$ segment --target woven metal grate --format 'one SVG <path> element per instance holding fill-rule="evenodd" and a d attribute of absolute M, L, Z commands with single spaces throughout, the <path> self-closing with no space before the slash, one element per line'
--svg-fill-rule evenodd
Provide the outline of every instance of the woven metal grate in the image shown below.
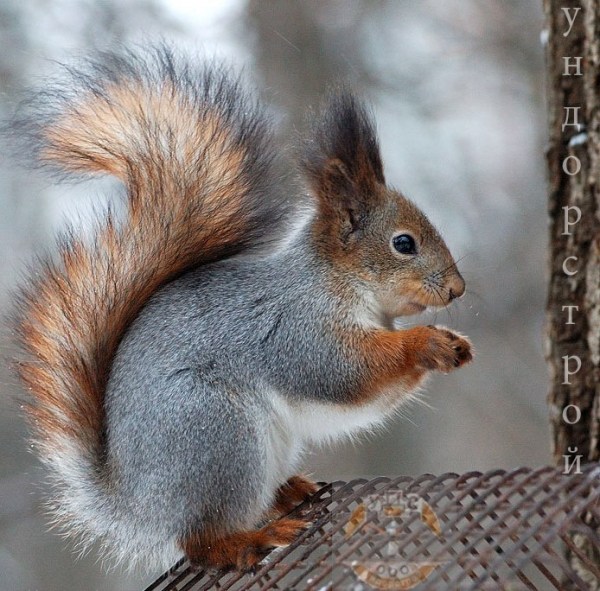
<path fill-rule="evenodd" d="M 525 469 L 433 476 L 363 479 L 325 484 L 312 500 L 293 512 L 309 518 L 313 524 L 289 547 L 273 551 L 253 574 L 194 571 L 182 560 L 145 591 L 254 590 L 344 590 L 359 591 L 372 589 L 463 590 L 492 590 L 600 589 L 600 464 L 582 467 L 582 474 L 564 474 L 555 468 Z"/>

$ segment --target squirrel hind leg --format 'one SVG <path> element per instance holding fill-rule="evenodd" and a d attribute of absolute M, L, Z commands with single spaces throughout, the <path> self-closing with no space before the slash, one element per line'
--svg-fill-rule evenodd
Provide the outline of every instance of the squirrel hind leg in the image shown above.
<path fill-rule="evenodd" d="M 209 535 L 199 532 L 194 532 L 182 539 L 180 545 L 186 557 L 195 568 L 247 571 L 254 569 L 269 553 L 273 548 L 287 546 L 293 542 L 301 532 L 308 527 L 309 522 L 300 519 L 282 518 L 256 530 L 236 532 L 221 536 Z"/>
<path fill-rule="evenodd" d="M 272 509 L 272 513 L 279 516 L 288 514 L 300 504 L 310 499 L 311 496 L 319 490 L 319 486 L 313 481 L 302 475 L 293 476 L 277 490 Z"/>

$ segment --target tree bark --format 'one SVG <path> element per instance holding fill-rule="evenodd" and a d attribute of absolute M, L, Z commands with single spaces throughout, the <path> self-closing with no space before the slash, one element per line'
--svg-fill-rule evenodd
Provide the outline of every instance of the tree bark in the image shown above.
<path fill-rule="evenodd" d="M 582 455 L 583 462 L 600 459 L 600 190 L 600 0 L 544 0 L 546 17 L 549 126 L 549 146 L 547 154 L 549 173 L 550 251 L 550 281 L 547 309 L 547 331 L 546 352 L 551 374 L 549 401 L 553 434 L 553 451 L 556 462 L 562 463 L 564 455 Z M 565 207 L 576 206 L 581 210 L 581 220 L 569 227 L 569 235 L 565 235 Z M 565 356 L 577 356 L 581 361 L 581 369 L 565 381 Z M 565 75 L 565 57 L 574 58 L 581 55 L 581 76 L 574 75 L 575 67 L 570 69 L 573 75 Z M 580 107 L 578 115 L 581 128 L 562 124 L 572 122 L 574 110 L 569 112 L 570 118 L 566 121 L 567 107 Z M 579 6 L 579 12 L 568 35 L 569 25 L 563 8 L 569 8 L 571 16 Z M 581 419 L 573 424 L 576 414 L 575 408 L 569 409 L 566 422 L 562 413 L 568 405 L 575 405 L 581 412 Z M 562 164 L 572 173 L 577 169 L 577 161 L 569 156 L 575 156 L 582 163 L 578 174 L 566 174 Z M 572 324 L 569 324 L 569 310 L 563 306 L 578 306 L 572 309 Z M 572 358 L 569 369 L 573 373 L 578 363 Z M 577 218 L 577 210 L 570 210 L 570 222 Z M 574 275 L 567 274 L 563 265 L 568 257 L 566 270 Z"/>
<path fill-rule="evenodd" d="M 600 0 L 544 0 L 546 50 L 548 78 L 549 144 L 547 155 L 549 174 L 550 254 L 550 280 L 547 307 L 546 355 L 551 375 L 549 402 L 554 458 L 568 472 L 577 472 L 577 462 L 599 461 L 600 455 Z M 572 552 L 567 552 L 567 559 L 578 574 L 594 590 L 600 589 L 600 581 L 584 568 Z M 583 552 L 600 564 L 599 549 L 588 539 L 577 539 L 576 533 L 572 538 Z M 578 222 L 565 228 L 566 207 L 578 207 L 581 214 Z M 570 209 L 570 221 L 574 222 L 579 215 L 576 209 Z M 575 58 L 581 57 L 581 75 L 577 75 Z M 578 108 L 578 127 L 574 126 L 574 111 L 566 108 Z M 564 58 L 570 58 L 568 72 Z M 565 580 L 565 590 L 573 587 Z M 574 374 L 566 377 L 565 368 Z M 578 358 L 582 363 L 576 373 Z M 591 521 L 590 514 L 584 519 Z"/>

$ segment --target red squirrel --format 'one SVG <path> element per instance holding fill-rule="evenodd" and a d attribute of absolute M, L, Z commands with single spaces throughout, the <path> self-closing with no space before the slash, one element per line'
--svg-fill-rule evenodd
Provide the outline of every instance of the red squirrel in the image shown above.
<path fill-rule="evenodd" d="M 442 326 L 421 326 L 397 330 L 393 319 L 449 304 L 465 292 L 465 283 L 443 239 L 417 206 L 386 184 L 375 128 L 367 108 L 349 91 L 333 92 L 314 120 L 299 153 L 299 172 L 313 205 L 297 228 L 288 222 L 301 218 L 294 206 L 302 200 L 282 189 L 273 165 L 276 152 L 271 126 L 261 106 L 222 65 L 186 61 L 165 47 L 141 52 L 106 53 L 71 74 L 66 84 L 42 92 L 16 124 L 20 134 L 31 141 L 38 161 L 64 175 L 110 174 L 125 185 L 128 211 L 123 221 L 109 211 L 100 214 L 92 241 L 71 230 L 59 246 L 59 256 L 40 264 L 19 297 L 18 332 L 24 352 L 17 367 L 29 394 L 28 412 L 38 454 L 50 470 L 53 484 L 52 510 L 56 521 L 85 544 L 99 541 L 105 553 L 127 562 L 166 566 L 183 553 L 195 566 L 252 569 L 272 547 L 289 544 L 307 523 L 285 515 L 317 489 L 314 483 L 297 472 L 306 445 L 360 431 L 389 417 L 433 371 L 449 372 L 472 360 L 470 340 Z"/>

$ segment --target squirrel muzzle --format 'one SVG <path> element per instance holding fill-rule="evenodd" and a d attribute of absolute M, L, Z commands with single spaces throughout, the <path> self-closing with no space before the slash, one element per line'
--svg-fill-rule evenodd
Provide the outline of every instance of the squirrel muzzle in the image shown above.
<path fill-rule="evenodd" d="M 448 303 L 464 295 L 466 287 L 465 282 L 461 274 L 457 271 L 448 278 L 446 288 L 448 296 Z"/>

